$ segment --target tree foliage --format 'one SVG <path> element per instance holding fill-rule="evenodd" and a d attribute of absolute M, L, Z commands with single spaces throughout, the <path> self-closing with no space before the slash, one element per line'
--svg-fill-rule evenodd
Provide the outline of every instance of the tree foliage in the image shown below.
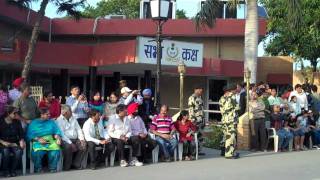
<path fill-rule="evenodd" d="M 57 8 L 57 13 L 62 13 L 66 12 L 68 16 L 76 17 L 74 18 L 78 19 L 80 18 L 80 13 L 78 9 L 79 6 L 83 6 L 86 1 L 87 0 L 41 0 L 40 7 L 39 11 L 38 9 L 36 20 L 35 23 L 33 27 L 32 34 L 29 42 L 28 49 L 26 56 L 24 60 L 24 63 L 21 75 L 24 78 L 28 81 L 29 75 L 31 69 L 32 61 L 35 51 L 36 46 L 40 32 L 40 26 L 45 15 L 45 11 L 47 7 L 48 3 L 50 3 L 54 4 Z M 36 2 L 40 0 L 6 0 L 7 3 L 22 8 L 30 8 L 32 2 Z"/>
<path fill-rule="evenodd" d="M 188 19 L 188 17 L 186 15 L 186 11 L 185 10 L 181 10 L 177 9 L 176 12 L 176 19 Z"/>
<path fill-rule="evenodd" d="M 138 18 L 139 16 L 140 0 L 108 0 L 106 1 L 101 1 L 97 3 L 96 7 L 90 6 L 91 5 L 86 6 L 84 12 L 83 10 L 82 15 L 83 17 L 92 18 L 103 17 L 107 15 L 113 14 L 120 15 L 125 15 L 128 19 Z"/>
<path fill-rule="evenodd" d="M 295 57 L 299 60 L 306 60 L 310 61 L 313 71 L 316 72 L 317 65 L 320 57 L 320 50 L 319 52 L 320 44 L 320 0 L 304 0 L 299 2 L 296 0 L 299 5 L 300 9 L 300 19 L 298 19 L 298 26 L 293 28 L 292 23 L 290 11 L 290 6 L 286 6 L 285 2 L 282 0 L 261 0 L 261 2 L 266 8 L 268 12 L 269 17 L 268 22 L 268 37 L 270 41 L 266 46 L 266 52 L 271 55 L 289 55 Z"/>

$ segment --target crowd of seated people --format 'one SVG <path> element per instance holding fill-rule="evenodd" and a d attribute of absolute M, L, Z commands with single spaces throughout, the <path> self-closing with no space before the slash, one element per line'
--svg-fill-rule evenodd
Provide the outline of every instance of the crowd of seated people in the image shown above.
<path fill-rule="evenodd" d="M 163 162 L 173 161 L 178 144 L 183 143 L 183 160 L 194 160 L 196 151 L 195 134 L 199 129 L 190 119 L 188 111 L 181 111 L 175 123 L 169 113 L 168 105 L 162 105 L 157 114 L 152 99 L 152 93 L 151 89 L 139 90 L 132 90 L 124 84 L 117 92 L 112 92 L 106 102 L 99 92 L 95 92 L 88 99 L 78 86 L 71 87 L 71 94 L 66 100 L 66 104 L 60 104 L 59 100 L 55 99 L 52 92 L 45 92 L 39 104 L 30 96 L 31 92 L 30 86 L 20 78 L 14 82 L 14 87 L 9 94 L 0 86 L 0 141 L 2 172 L 5 177 L 13 177 L 17 175 L 16 171 L 21 163 L 24 150 L 30 151 L 30 160 L 33 164 L 35 173 L 40 173 L 47 169 L 43 167 L 43 159 L 48 158 L 46 165 L 51 173 L 57 172 L 59 166 L 66 171 L 73 169 L 79 170 L 85 168 L 87 164 L 93 170 L 101 167 L 101 163 L 106 164 L 105 160 L 114 154 L 121 167 L 136 166 L 142 166 L 149 161 L 153 150 L 158 146 L 160 150 L 160 155 Z M 320 144 L 320 125 L 319 121 L 320 97 L 317 91 L 317 87 L 312 85 L 308 87 L 297 84 L 294 91 L 289 89 L 280 95 L 276 88 L 271 88 L 266 84 L 261 83 L 250 87 L 249 95 L 250 99 L 249 108 L 253 115 L 252 124 L 252 147 L 253 151 L 267 150 L 268 146 L 266 128 L 274 128 L 279 138 L 279 151 L 288 151 L 290 142 L 296 151 L 305 150 L 312 144 L 317 148 Z M 245 107 L 246 88 L 240 84 L 236 91 L 236 99 L 242 113 L 244 113 Z M 266 122 L 270 122 L 270 127 L 266 127 Z"/>

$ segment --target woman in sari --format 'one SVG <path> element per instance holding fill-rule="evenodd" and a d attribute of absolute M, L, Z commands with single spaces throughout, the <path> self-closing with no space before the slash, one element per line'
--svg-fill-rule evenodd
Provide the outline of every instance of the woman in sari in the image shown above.
<path fill-rule="evenodd" d="M 40 119 L 36 119 L 32 121 L 27 130 L 27 139 L 32 142 L 31 157 L 35 168 L 35 172 L 42 172 L 42 159 L 46 153 L 48 155 L 48 159 L 50 172 L 56 172 L 58 162 L 60 158 L 60 151 L 61 139 L 62 133 L 56 124 L 53 120 L 49 119 L 50 115 L 48 108 L 41 108 L 40 111 L 41 115 Z"/>

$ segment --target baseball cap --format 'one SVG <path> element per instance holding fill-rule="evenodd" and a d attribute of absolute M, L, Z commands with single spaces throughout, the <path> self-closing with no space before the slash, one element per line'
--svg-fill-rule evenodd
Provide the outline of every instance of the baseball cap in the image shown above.
<path fill-rule="evenodd" d="M 132 91 L 131 89 L 127 87 L 123 87 L 121 90 L 121 94 L 128 92 L 128 93 Z"/>

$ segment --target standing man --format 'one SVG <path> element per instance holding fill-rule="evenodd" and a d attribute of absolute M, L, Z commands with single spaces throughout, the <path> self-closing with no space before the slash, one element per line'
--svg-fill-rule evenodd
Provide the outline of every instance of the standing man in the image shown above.
<path fill-rule="evenodd" d="M 238 159 L 240 154 L 235 152 L 236 140 L 236 136 L 237 110 L 237 106 L 236 97 L 234 91 L 237 88 L 231 85 L 224 88 L 224 95 L 220 98 L 219 103 L 220 109 L 222 116 L 223 130 L 225 142 L 225 158 L 228 159 Z"/>
<path fill-rule="evenodd" d="M 23 84 L 24 80 L 24 78 L 20 77 L 14 80 L 12 86 L 13 84 L 13 89 L 9 90 L 9 98 L 11 103 L 15 102 L 18 98 L 19 99 L 22 93 L 20 90 L 20 86 Z"/>
<path fill-rule="evenodd" d="M 198 132 L 198 136 L 200 143 L 198 144 L 201 144 L 203 142 L 202 133 L 201 133 L 205 126 L 204 117 L 204 103 L 202 97 L 203 92 L 203 88 L 201 87 L 197 87 L 195 88 L 194 89 L 194 93 L 189 97 L 188 102 L 189 112 L 190 120 L 197 126 Z M 199 155 L 206 155 L 202 152 L 199 152 Z M 200 150 L 200 147 L 199 148 Z"/>
<path fill-rule="evenodd" d="M 60 129 L 63 133 L 62 137 L 63 143 L 62 143 L 64 159 L 63 166 L 64 166 L 64 170 L 70 170 L 71 166 L 75 167 L 76 169 L 80 169 L 82 168 L 81 164 L 84 158 L 84 156 L 86 152 L 86 143 L 83 132 L 78 123 L 76 119 L 72 116 L 72 112 L 70 106 L 66 105 L 62 105 L 61 108 L 61 115 L 57 118 L 56 122 Z"/>
<path fill-rule="evenodd" d="M 83 125 L 88 118 L 89 107 L 88 104 L 87 100 L 84 94 L 81 94 L 80 96 L 80 88 L 77 86 L 72 86 L 71 89 L 71 94 L 66 100 L 66 105 L 70 106 L 74 117 L 76 118 L 81 128 Z"/>

